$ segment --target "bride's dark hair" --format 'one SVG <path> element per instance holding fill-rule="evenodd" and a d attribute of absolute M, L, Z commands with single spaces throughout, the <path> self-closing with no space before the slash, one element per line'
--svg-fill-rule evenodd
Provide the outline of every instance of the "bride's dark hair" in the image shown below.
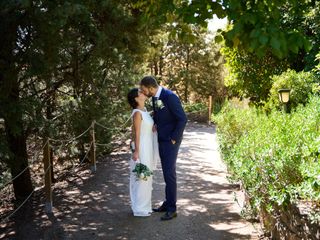
<path fill-rule="evenodd" d="M 129 91 L 127 96 L 128 102 L 133 109 L 137 108 L 138 106 L 138 104 L 136 100 L 135 101 L 136 96 L 137 98 L 138 96 L 139 89 L 138 88 L 134 88 Z"/>

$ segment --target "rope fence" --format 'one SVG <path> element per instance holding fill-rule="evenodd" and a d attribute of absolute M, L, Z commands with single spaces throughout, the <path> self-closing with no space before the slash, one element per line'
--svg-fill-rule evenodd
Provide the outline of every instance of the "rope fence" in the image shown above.
<path fill-rule="evenodd" d="M 40 154 L 40 151 L 42 151 L 45 146 L 46 145 L 44 145 L 41 150 L 37 152 L 37 153 L 33 158 L 31 162 L 29 163 L 27 167 L 26 167 L 21 171 L 16 176 L 12 178 L 8 181 L 6 183 L 2 184 L 0 191 L 7 187 L 10 184 L 16 179 L 20 176 L 28 169 L 30 165 L 34 163 L 38 158 Z"/>
<path fill-rule="evenodd" d="M 71 170 L 65 172 L 62 176 L 65 176 L 69 174 L 74 172 L 86 159 L 89 159 L 91 170 L 92 173 L 96 172 L 96 146 L 110 146 L 114 143 L 111 142 L 107 143 L 97 143 L 95 136 L 95 125 L 103 129 L 120 135 L 117 140 L 124 140 L 127 136 L 130 131 L 126 130 L 123 134 L 121 132 L 125 127 L 132 117 L 130 117 L 120 127 L 116 129 L 108 127 L 94 120 L 91 125 L 83 132 L 77 136 L 66 140 L 62 139 L 54 139 L 49 137 L 45 139 L 42 147 L 33 157 L 31 162 L 18 174 L 2 185 L 0 191 L 1 191 L 10 185 L 15 180 L 19 177 L 38 159 L 42 150 L 43 152 L 44 178 L 44 183 L 41 187 L 35 188 L 30 193 L 22 202 L 17 208 L 1 220 L 0 223 L 5 223 L 13 216 L 26 204 L 33 194 L 36 191 L 43 188 L 45 193 L 45 213 L 52 213 L 53 202 L 52 199 L 52 180 L 53 178 L 52 173 L 50 170 L 52 166 L 51 151 L 54 147 L 51 143 L 61 143 L 58 148 L 59 151 L 61 151 L 63 147 L 79 139 L 89 132 L 90 136 L 90 142 L 89 147 L 85 154 L 80 161 L 80 162 L 72 167 Z"/>
<path fill-rule="evenodd" d="M 90 125 L 84 132 L 77 136 L 73 138 L 66 140 L 60 140 L 49 138 L 47 139 L 53 142 L 72 142 L 80 138 L 89 131 L 92 127 L 92 125 Z"/>
<path fill-rule="evenodd" d="M 63 146 L 68 144 L 74 142 L 82 137 L 89 132 L 90 136 L 90 142 L 89 149 L 81 160 L 78 164 L 72 167 L 71 171 L 67 171 L 61 176 L 64 176 L 72 172 L 83 163 L 85 159 L 89 158 L 92 172 L 96 172 L 96 146 L 110 146 L 114 143 L 111 142 L 107 143 L 97 143 L 95 137 L 95 126 L 98 126 L 103 129 L 109 131 L 114 133 L 112 134 L 120 133 L 120 137 L 116 140 L 121 141 L 127 138 L 131 131 L 127 130 L 123 133 L 120 131 L 124 130 L 126 125 L 130 121 L 131 117 L 130 117 L 118 128 L 113 128 L 107 127 L 100 123 L 94 120 L 88 128 L 83 132 L 77 136 L 69 139 L 54 139 L 49 137 L 45 140 L 41 150 L 36 153 L 29 164 L 18 174 L 1 186 L 0 191 L 1 191 L 10 185 L 13 181 L 19 177 L 39 158 L 41 151 L 43 151 L 44 177 L 44 183 L 41 187 L 35 188 L 30 193 L 16 209 L 7 216 L 0 220 L 0 223 L 3 223 L 7 221 L 14 215 L 26 204 L 33 194 L 36 191 L 42 188 L 44 188 L 46 200 L 45 205 L 45 212 L 52 213 L 53 202 L 52 199 L 52 181 L 53 177 L 51 171 L 49 171 L 52 166 L 51 162 L 52 160 L 50 154 L 51 150 L 54 146 L 50 143 L 61 143 L 58 150 L 61 150 Z M 212 105 L 212 98 L 210 95 L 209 100 L 208 112 L 209 116 L 209 124 L 210 122 L 211 111 Z M 190 112 L 192 113 L 203 112 L 206 110 L 201 110 L 200 111 Z"/>
<path fill-rule="evenodd" d="M 3 223 L 7 221 L 14 215 L 22 208 L 24 204 L 26 204 L 29 199 L 30 199 L 34 192 L 44 187 L 44 184 L 43 186 L 38 188 L 34 188 L 32 191 L 27 197 L 14 211 L 4 218 L 2 218 L 4 219 L 0 222 Z M 48 172 L 51 166 L 49 165 L 45 171 L 45 175 Z"/>

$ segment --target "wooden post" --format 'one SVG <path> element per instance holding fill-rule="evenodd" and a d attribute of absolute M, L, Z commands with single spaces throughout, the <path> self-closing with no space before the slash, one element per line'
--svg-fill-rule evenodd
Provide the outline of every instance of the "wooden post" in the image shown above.
<path fill-rule="evenodd" d="M 208 112 L 208 124 L 210 125 L 211 124 L 211 120 L 212 108 L 212 96 L 209 96 Z"/>
<path fill-rule="evenodd" d="M 93 120 L 92 125 L 92 129 L 90 131 L 90 140 L 91 144 L 90 153 L 91 171 L 94 172 L 96 172 L 96 154 L 95 137 L 95 132 L 94 127 L 95 123 Z"/>
<path fill-rule="evenodd" d="M 45 183 L 45 193 L 46 197 L 45 208 L 45 212 L 50 213 L 52 213 L 52 192 L 51 183 L 52 185 L 51 179 L 52 181 L 51 175 L 50 156 L 50 148 L 49 139 L 47 139 L 45 143 L 43 144 L 45 144 L 43 152 L 44 171 Z"/>

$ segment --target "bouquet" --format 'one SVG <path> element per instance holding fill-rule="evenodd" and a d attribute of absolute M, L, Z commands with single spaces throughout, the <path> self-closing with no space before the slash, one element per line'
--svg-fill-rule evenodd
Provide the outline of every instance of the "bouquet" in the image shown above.
<path fill-rule="evenodd" d="M 151 176 L 152 174 L 153 176 L 153 172 L 145 165 L 141 163 L 137 163 L 133 171 L 132 169 L 132 172 L 134 172 L 136 176 L 136 180 L 139 181 L 137 180 L 142 180 L 147 181 L 147 178 Z"/>

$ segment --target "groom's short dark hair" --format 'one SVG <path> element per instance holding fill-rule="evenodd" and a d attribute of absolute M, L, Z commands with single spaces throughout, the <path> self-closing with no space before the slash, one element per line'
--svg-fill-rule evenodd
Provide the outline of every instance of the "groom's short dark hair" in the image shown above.
<path fill-rule="evenodd" d="M 150 88 L 149 87 L 157 88 L 158 86 L 158 84 L 156 80 L 153 76 L 146 76 L 141 80 L 140 85 Z"/>

